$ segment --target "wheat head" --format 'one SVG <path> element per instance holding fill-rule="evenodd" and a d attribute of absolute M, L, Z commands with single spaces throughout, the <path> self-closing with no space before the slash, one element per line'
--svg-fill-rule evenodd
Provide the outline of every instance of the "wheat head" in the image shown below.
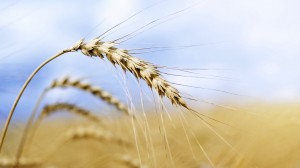
<path fill-rule="evenodd" d="M 83 139 L 87 139 L 85 140 L 92 139 L 97 140 L 100 142 L 106 141 L 108 142 L 112 142 L 121 146 L 125 146 L 129 147 L 132 146 L 132 143 L 123 139 L 123 138 L 117 136 L 107 131 L 106 131 L 99 127 L 94 125 L 89 125 L 91 126 L 81 126 L 73 128 L 65 132 L 65 134 L 64 143 L 76 140 Z"/>
<path fill-rule="evenodd" d="M 90 93 L 95 96 L 99 98 L 112 105 L 122 112 L 130 116 L 133 116 L 132 112 L 119 100 L 116 98 L 111 94 L 99 87 L 93 86 L 92 84 L 86 83 L 81 82 L 80 79 L 71 80 L 69 77 L 65 77 L 65 78 L 54 80 L 49 88 L 49 89 L 61 87 L 62 88 L 70 87 L 74 87 Z"/>
<path fill-rule="evenodd" d="M 162 76 L 157 66 L 148 62 L 132 56 L 128 50 L 120 49 L 115 46 L 118 45 L 114 42 L 103 42 L 100 38 L 96 38 L 86 43 L 82 40 L 78 42 L 78 48 L 84 55 L 92 57 L 97 57 L 104 58 L 104 56 L 114 65 L 119 65 L 124 71 L 128 71 L 132 73 L 137 79 L 142 79 L 147 83 L 150 88 L 154 88 L 161 97 L 167 97 L 173 104 L 181 106 L 189 109 L 186 103 L 183 99 L 180 92 L 174 87 L 166 80 Z"/>
<path fill-rule="evenodd" d="M 102 120 L 101 118 L 97 116 L 92 114 L 90 111 L 80 107 L 74 104 L 66 103 L 54 103 L 56 104 L 47 105 L 44 107 L 38 118 L 38 120 L 42 120 L 43 118 L 47 117 L 52 114 L 58 111 L 67 111 L 72 113 L 83 117 L 95 122 L 101 122 Z"/>

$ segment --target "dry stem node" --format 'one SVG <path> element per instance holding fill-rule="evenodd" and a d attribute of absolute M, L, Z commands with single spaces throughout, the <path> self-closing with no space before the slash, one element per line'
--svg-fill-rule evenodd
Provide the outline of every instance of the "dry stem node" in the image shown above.
<path fill-rule="evenodd" d="M 179 91 L 163 78 L 157 66 L 137 58 L 136 58 L 129 54 L 128 50 L 120 49 L 116 48 L 116 43 L 112 42 L 102 42 L 100 38 L 96 38 L 86 43 L 82 40 L 77 43 L 81 45 L 78 48 L 84 55 L 97 57 L 104 58 L 104 55 L 113 65 L 117 65 L 121 66 L 124 71 L 129 71 L 138 79 L 143 79 L 148 85 L 150 87 L 155 89 L 161 97 L 166 96 L 173 104 L 181 106 L 189 109 L 187 105 L 183 99 Z"/>

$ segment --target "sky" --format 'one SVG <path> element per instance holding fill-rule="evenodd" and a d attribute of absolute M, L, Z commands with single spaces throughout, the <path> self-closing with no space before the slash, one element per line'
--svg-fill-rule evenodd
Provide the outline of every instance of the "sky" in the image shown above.
<path fill-rule="evenodd" d="M 184 1 L 172 0 L 156 1 L 134 0 L 105 0 L 101 1 L 91 0 L 84 1 L 56 0 L 7 0 L 0 3 L 0 99 L 1 103 L 0 112 L 5 116 L 22 85 L 30 74 L 41 62 L 65 48 L 71 47 L 79 40 L 83 38 L 87 40 L 92 39 L 138 12 L 143 11 L 112 31 L 104 40 L 113 40 L 137 30 L 136 35 L 131 39 L 118 46 L 121 48 L 130 49 L 146 47 L 169 47 L 168 50 L 136 54 L 136 56 L 156 64 L 180 68 L 202 68 L 207 70 L 195 70 L 191 73 L 184 73 L 174 70 L 165 70 L 169 73 L 184 75 L 187 77 L 171 76 L 165 76 L 171 82 L 199 87 L 177 86 L 181 91 L 198 98 L 216 102 L 236 101 L 269 102 L 273 103 L 286 102 L 299 102 L 300 94 L 300 56 L 300 23 L 299 0 L 226 0 L 222 1 L 210 0 Z M 133 99 L 139 101 L 139 97 L 135 90 L 140 86 L 129 74 L 128 82 L 123 83 L 124 76 L 106 61 L 98 59 L 85 57 L 78 53 L 72 53 L 61 57 L 48 65 L 37 75 L 29 86 L 19 104 L 18 111 L 31 109 L 43 89 L 48 86 L 53 80 L 67 75 L 82 78 L 103 88 L 118 96 L 122 100 L 126 102 L 126 87 L 131 91 Z M 54 102 L 65 100 L 76 102 L 86 105 L 101 103 L 88 98 L 81 102 L 80 92 L 56 90 L 47 96 L 47 102 Z M 143 83 L 142 88 L 146 93 L 150 91 Z M 195 78 L 191 76 L 214 78 L 212 79 Z M 154 24 L 141 28 L 157 19 Z"/>

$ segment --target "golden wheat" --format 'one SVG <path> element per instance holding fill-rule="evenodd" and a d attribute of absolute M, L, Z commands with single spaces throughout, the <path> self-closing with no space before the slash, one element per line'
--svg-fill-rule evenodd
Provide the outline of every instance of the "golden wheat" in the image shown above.
<path fill-rule="evenodd" d="M 61 111 L 67 111 L 74 114 L 81 116 L 84 118 L 86 118 L 91 121 L 97 122 L 101 122 L 102 120 L 99 116 L 93 115 L 92 112 L 86 109 L 80 107 L 74 104 L 66 103 L 54 103 L 56 104 L 47 105 L 44 107 L 39 116 L 37 120 L 41 120 L 47 117 L 56 112 Z"/>
<path fill-rule="evenodd" d="M 16 98 L 10 111 L 2 132 L 0 140 L 0 152 L 1 152 L 4 140 L 12 117 L 16 107 L 18 103 L 26 88 L 35 75 L 47 64 L 58 57 L 70 52 L 74 52 L 80 50 L 84 55 L 89 56 L 96 56 L 102 58 L 106 56 L 109 61 L 114 65 L 116 64 L 122 67 L 124 71 L 128 70 L 130 72 L 138 79 L 142 79 L 147 83 L 149 87 L 154 89 L 162 97 L 167 97 L 173 104 L 181 106 L 189 109 L 186 103 L 183 99 L 180 92 L 174 87 L 166 80 L 162 76 L 157 66 L 143 60 L 136 58 L 129 54 L 127 50 L 120 49 L 116 48 L 116 44 L 113 42 L 103 42 L 98 38 L 96 38 L 87 43 L 82 40 L 78 41 L 73 47 L 66 49 L 51 57 L 38 66 L 27 79 Z M 112 103 L 118 102 L 115 99 Z"/>
<path fill-rule="evenodd" d="M 93 86 L 92 84 L 80 82 L 82 81 L 79 79 L 75 79 L 73 80 L 68 77 L 65 77 L 65 78 L 54 80 L 48 89 L 58 88 L 60 87 L 61 88 L 72 87 L 80 89 L 86 92 L 90 93 L 95 96 L 106 102 L 111 105 L 112 105 L 118 109 L 120 111 L 130 116 L 133 116 L 133 114 L 121 101 L 116 98 L 111 94 L 99 87 Z"/>
<path fill-rule="evenodd" d="M 59 88 L 63 88 L 72 87 L 80 89 L 87 92 L 112 105 L 122 112 L 134 118 L 134 116 L 128 109 L 125 105 L 112 95 L 100 88 L 88 83 L 84 83 L 79 79 L 72 80 L 68 77 L 54 80 L 49 87 L 44 90 L 40 96 L 30 117 L 25 128 L 17 154 L 17 159 L 21 157 L 24 147 L 26 143 L 26 139 L 29 133 L 29 130 L 33 122 L 35 116 L 37 112 L 39 106 L 46 93 L 52 89 Z M 75 114 L 83 116 L 97 122 L 101 120 L 100 118 L 94 115 L 90 112 L 84 109 L 74 105 L 65 103 L 57 103 L 59 104 L 49 105 L 44 108 L 37 119 L 36 123 L 32 129 L 32 133 L 29 141 L 32 141 L 36 131 L 42 119 L 56 111 L 66 110 Z M 26 146 L 30 147 L 30 144 Z"/>
<path fill-rule="evenodd" d="M 181 93 L 166 80 L 162 76 L 157 66 L 148 62 L 132 56 L 128 51 L 128 50 L 116 48 L 116 43 L 112 41 L 108 42 L 101 41 L 101 38 L 96 38 L 86 43 L 83 40 L 79 41 L 78 49 L 86 56 L 94 56 L 102 58 L 106 57 L 113 65 L 119 65 L 124 71 L 128 71 L 132 73 L 137 79 L 143 79 L 147 83 L 150 88 L 154 88 L 161 97 L 167 97 L 173 104 L 188 108 L 187 104 L 185 102 L 182 98 Z"/>

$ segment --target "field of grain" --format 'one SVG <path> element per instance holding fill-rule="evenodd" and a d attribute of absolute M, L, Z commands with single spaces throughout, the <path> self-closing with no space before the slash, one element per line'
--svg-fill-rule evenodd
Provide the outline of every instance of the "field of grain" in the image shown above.
<path fill-rule="evenodd" d="M 83 117 L 70 119 L 56 117 L 47 119 L 41 124 L 30 144 L 30 148 L 26 148 L 19 163 L 25 164 L 22 167 L 45 167 L 129 167 L 139 168 L 144 167 L 208 168 L 213 167 L 232 167 L 236 168 L 245 167 L 262 167 L 266 168 L 279 167 L 299 167 L 299 150 L 300 140 L 299 129 L 300 129 L 298 105 L 253 105 L 247 108 L 247 113 L 238 111 L 230 111 L 222 109 L 217 109 L 210 111 L 209 116 L 226 123 L 230 123 L 230 126 L 208 120 L 210 127 L 193 115 L 187 114 L 173 114 L 169 117 L 164 113 L 162 119 L 154 113 L 149 112 L 146 118 L 139 116 L 133 122 L 131 118 L 103 118 L 103 122 L 92 122 Z M 13 126 L 4 148 L 1 158 L 2 167 L 9 167 L 9 160 L 13 159 L 19 142 L 14 138 L 19 137 L 18 128 L 23 127 L 23 123 Z M 146 128 L 146 120 L 149 125 Z"/>

